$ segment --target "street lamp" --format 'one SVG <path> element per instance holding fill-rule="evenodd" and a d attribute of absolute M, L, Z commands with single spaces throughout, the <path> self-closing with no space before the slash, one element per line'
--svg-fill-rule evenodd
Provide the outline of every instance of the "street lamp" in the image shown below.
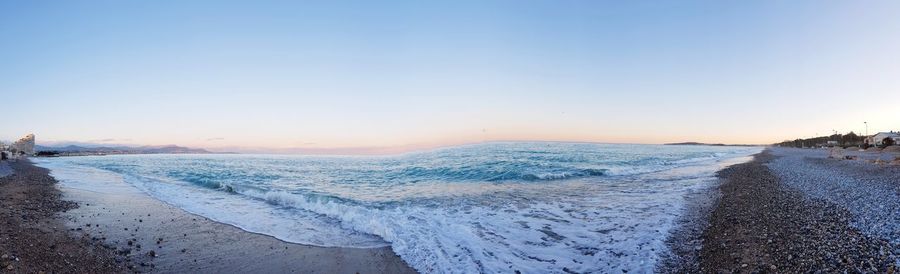
<path fill-rule="evenodd" d="M 865 133 L 863 143 L 863 147 L 867 149 L 870 144 L 867 143 L 868 137 L 868 126 L 867 122 L 864 122 L 865 126 Z"/>
<path fill-rule="evenodd" d="M 835 141 L 837 143 L 835 144 L 840 144 L 840 137 L 838 135 L 836 130 L 834 129 L 832 129 L 833 133 L 832 138 L 828 138 L 831 140 Z"/>

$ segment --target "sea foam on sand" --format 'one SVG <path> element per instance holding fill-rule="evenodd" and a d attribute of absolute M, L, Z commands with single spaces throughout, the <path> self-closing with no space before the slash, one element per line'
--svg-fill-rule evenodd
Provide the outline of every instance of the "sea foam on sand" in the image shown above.
<path fill-rule="evenodd" d="M 92 181 L 97 174 L 106 172 L 152 196 L 182 209 L 251 231 L 270 235 L 287 241 L 320 246 L 375 247 L 388 245 L 411 266 L 422 272 L 458 273 L 511 271 L 536 272 L 608 272 L 625 270 L 652 271 L 667 247 L 664 242 L 676 218 L 681 215 L 686 193 L 710 186 L 722 161 L 756 153 L 760 148 L 693 147 L 542 143 L 503 143 L 464 147 L 387 157 L 324 157 L 244 155 L 148 155 L 49 159 L 43 162 L 65 184 Z M 64 170 L 80 168 L 94 170 L 68 172 Z"/>

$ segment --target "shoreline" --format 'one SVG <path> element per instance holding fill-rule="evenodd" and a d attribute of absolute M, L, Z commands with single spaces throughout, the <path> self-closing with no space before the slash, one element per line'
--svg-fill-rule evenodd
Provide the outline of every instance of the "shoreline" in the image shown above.
<path fill-rule="evenodd" d="M 135 189 L 110 193 L 90 191 L 58 185 L 45 169 L 24 162 L 17 168 L 32 169 L 48 182 L 37 186 L 45 191 L 58 193 L 46 198 L 71 205 L 46 217 L 48 223 L 55 222 L 59 237 L 82 240 L 84 249 L 94 249 L 111 268 L 90 270 L 86 272 L 170 272 L 193 271 L 225 273 L 245 272 L 272 273 L 298 272 L 305 273 L 416 273 L 388 247 L 376 248 L 340 248 L 311 246 L 286 242 L 267 235 L 252 233 L 230 225 L 217 222 L 192 214 L 159 201 Z M 94 263 L 47 268 L 40 265 L 30 265 L 27 272 L 68 270 L 79 272 Z M 54 257 L 53 253 L 46 250 L 34 250 L 38 255 Z M 77 251 L 72 255 L 91 254 L 85 251 Z M 116 188 L 134 188 L 124 184 Z M 42 257 L 36 261 L 51 260 Z M 32 233 L 38 238 L 41 233 Z"/>
<path fill-rule="evenodd" d="M 767 148 L 744 162 L 735 162 L 716 172 L 717 183 L 687 193 L 683 216 L 677 220 L 665 242 L 669 252 L 660 258 L 654 271 L 665 273 L 803 272 L 895 272 L 900 263 L 900 239 L 890 236 L 899 234 L 900 203 L 889 200 L 900 195 L 900 167 L 828 158 L 826 151 Z M 0 230 L 0 271 L 30 272 L 57 271 L 104 273 L 129 272 L 181 272 L 185 271 L 227 273 L 242 272 L 280 273 L 412 273 L 416 272 L 388 247 L 374 248 L 319 247 L 287 242 L 193 214 L 158 200 L 126 183 L 94 188 L 59 183 L 44 169 L 26 160 L 1 163 L 15 172 L 0 179 L 1 215 L 6 223 Z"/>
<path fill-rule="evenodd" d="M 715 181 L 706 187 L 687 194 L 685 198 L 685 206 L 681 216 L 676 219 L 673 227 L 665 241 L 668 250 L 661 257 L 654 272 L 661 273 L 694 273 L 699 272 L 700 266 L 699 254 L 703 244 L 702 233 L 710 227 L 710 215 L 722 197 L 722 193 L 719 188 L 722 182 L 722 171 L 738 165 L 746 165 L 756 160 L 756 156 L 763 152 L 737 158 L 722 162 L 719 169 L 714 175 Z"/>
<path fill-rule="evenodd" d="M 773 155 L 777 152 L 768 147 L 749 162 L 730 166 L 718 172 L 719 185 L 698 199 L 692 197 L 684 219 L 679 222 L 679 228 L 673 231 L 667 242 L 671 251 L 670 257 L 659 265 L 658 271 L 668 273 L 674 272 L 687 273 L 813 272 L 817 271 L 834 272 L 887 272 L 896 271 L 896 254 L 891 255 L 891 245 L 887 239 L 864 233 L 850 222 L 854 216 L 845 206 L 814 197 L 785 180 L 779 170 L 769 167 L 775 161 L 808 161 L 802 157 L 783 159 L 784 155 Z"/>
<path fill-rule="evenodd" d="M 0 178 L 0 218 L 3 222 L 0 233 L 0 271 L 22 273 L 52 272 L 56 271 L 86 273 L 109 273 L 124 272 L 124 266 L 115 262 L 113 252 L 85 238 L 69 233 L 69 229 L 59 214 L 77 207 L 75 203 L 61 199 L 62 193 L 55 186 L 56 180 L 49 176 L 46 169 L 34 166 L 26 159 L 14 161 L 4 161 L 12 173 Z"/>

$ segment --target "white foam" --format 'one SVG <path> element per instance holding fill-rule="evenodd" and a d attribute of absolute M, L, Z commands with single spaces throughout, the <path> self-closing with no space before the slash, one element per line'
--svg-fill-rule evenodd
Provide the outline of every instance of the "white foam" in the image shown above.
<path fill-rule="evenodd" d="M 90 167 L 43 160 L 35 163 L 51 170 L 51 175 L 65 187 L 110 194 L 130 194 L 142 192 L 178 208 L 223 223 L 233 225 L 247 231 L 274 236 L 279 239 L 290 242 L 327 247 L 344 247 L 367 248 L 388 246 L 388 243 L 373 235 L 351 230 L 336 228 L 340 226 L 334 220 L 309 211 L 283 207 L 274 207 L 266 201 L 210 189 L 193 187 L 185 183 L 157 178 L 142 178 L 110 172 Z"/>
<path fill-rule="evenodd" d="M 534 189 L 493 195 L 494 206 L 482 206 L 486 201 L 473 199 L 448 203 L 444 201 L 421 201 L 380 209 L 351 205 L 338 201 L 317 197 L 303 197 L 282 192 L 263 193 L 265 198 L 275 203 L 310 210 L 339 220 L 343 227 L 380 236 L 390 242 L 395 252 L 419 271 L 426 272 L 458 273 L 518 271 L 529 272 L 558 272 L 564 269 L 580 272 L 610 272 L 624 270 L 652 271 L 662 251 L 666 249 L 664 241 L 675 218 L 679 215 L 683 205 L 681 194 L 691 188 L 704 186 L 711 178 L 681 181 L 659 191 L 634 191 L 633 186 L 600 185 L 575 182 L 550 189 Z M 558 193 L 542 200 L 531 200 L 537 193 Z M 652 190 L 654 181 L 647 181 L 645 187 Z M 654 199 L 645 199 L 652 192 Z M 584 195 L 578 193 L 591 193 L 600 195 Z M 601 193 L 596 188 L 606 188 Z"/>
<path fill-rule="evenodd" d="M 79 166 L 79 160 L 61 161 L 45 164 L 59 180 L 89 188 L 92 181 L 127 182 L 150 195 L 175 206 L 220 222 L 231 224 L 249 231 L 271 235 L 286 241 L 323 246 L 366 247 L 384 246 L 389 242 L 394 251 L 420 272 L 437 273 L 510 272 L 517 270 L 527 273 L 561 272 L 565 271 L 610 273 L 623 271 L 653 272 L 659 258 L 666 250 L 665 240 L 672 225 L 683 209 L 685 193 L 708 186 L 715 171 L 721 168 L 721 159 L 753 154 L 759 149 L 747 149 L 659 164 L 604 166 L 616 176 L 602 176 L 563 181 L 484 183 L 462 182 L 427 182 L 383 187 L 311 182 L 278 181 L 278 185 L 302 186 L 316 191 L 234 186 L 230 192 L 200 186 L 168 177 L 158 169 L 160 159 L 134 162 L 139 165 L 154 165 L 153 169 L 130 168 L 120 174 Z M 286 164 L 258 166 L 235 155 L 216 161 L 239 162 L 241 166 L 216 167 L 209 170 L 251 169 L 253 174 L 292 167 Z M 564 173 L 536 173 L 550 178 Z"/>

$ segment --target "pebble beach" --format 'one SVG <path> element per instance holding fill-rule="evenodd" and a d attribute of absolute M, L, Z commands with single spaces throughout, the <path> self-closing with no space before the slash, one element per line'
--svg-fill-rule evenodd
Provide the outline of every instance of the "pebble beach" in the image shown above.
<path fill-rule="evenodd" d="M 716 202 L 697 203 L 692 209 L 697 212 L 688 223 L 704 225 L 699 229 L 683 229 L 673 234 L 669 242 L 674 254 L 667 265 L 661 267 L 660 272 L 747 273 L 794 273 L 805 272 L 893 273 L 897 270 L 900 251 L 897 247 L 900 212 L 897 205 L 900 192 L 900 166 L 874 164 L 870 162 L 829 158 L 827 150 L 769 148 L 756 156 L 753 161 L 728 167 L 718 173 L 720 183 L 717 189 L 706 195 Z"/>

